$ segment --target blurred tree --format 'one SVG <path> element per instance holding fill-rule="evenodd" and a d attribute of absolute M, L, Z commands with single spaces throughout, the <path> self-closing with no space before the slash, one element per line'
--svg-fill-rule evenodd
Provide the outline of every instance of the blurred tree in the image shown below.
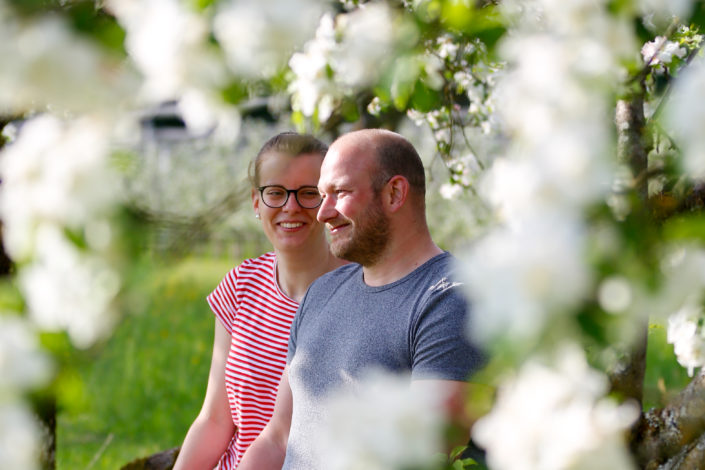
<path fill-rule="evenodd" d="M 670 405 L 643 413 L 648 323 L 664 324 L 676 357 L 691 375 L 705 364 L 705 251 L 703 247 L 704 111 L 705 70 L 701 49 L 705 7 L 702 1 L 616 0 L 591 1 L 351 0 L 147 0 L 0 0 L 0 50 L 6 59 L 0 75 L 0 115 L 23 117 L 1 121 L 5 145 L 0 155 L 2 235 L 24 303 L 16 313 L 38 331 L 65 331 L 76 346 L 87 347 L 110 333 L 129 270 L 124 261 L 133 242 L 122 239 L 135 221 L 156 223 L 151 246 L 170 251 L 218 237 L 215 227 L 247 233 L 245 168 L 254 150 L 276 127 L 292 127 L 330 139 L 357 127 L 388 127 L 408 136 L 424 156 L 429 173 L 429 219 L 442 240 L 458 243 L 467 293 L 479 318 L 468 332 L 487 345 L 494 359 L 481 377 L 499 390 L 495 408 L 478 423 L 476 434 L 492 468 L 546 468 L 538 456 L 557 462 L 553 468 L 598 468 L 598 456 L 614 468 L 703 468 L 702 441 L 705 437 L 704 378 L 701 371 Z M 9 381 L 3 404 L 21 411 L 24 395 L 46 373 Z M 547 410 L 542 423 L 506 411 L 538 384 L 543 401 L 523 407 Z M 561 443 L 561 425 L 568 422 L 591 439 Z M 6 457 L 15 468 L 32 468 L 31 452 Z M 440 196 L 454 201 L 454 217 L 432 210 Z M 593 384 L 584 393 L 572 387 L 571 377 Z M 583 355 L 564 354 L 567 342 Z M 586 418 L 570 422 L 570 410 Z"/>

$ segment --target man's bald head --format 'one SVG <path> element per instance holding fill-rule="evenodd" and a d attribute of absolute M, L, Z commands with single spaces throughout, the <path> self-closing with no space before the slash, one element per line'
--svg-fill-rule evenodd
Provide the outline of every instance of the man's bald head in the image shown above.
<path fill-rule="evenodd" d="M 339 145 L 354 145 L 360 158 L 368 157 L 375 159 L 376 170 L 370 174 L 373 190 L 378 193 L 393 176 L 400 175 L 408 180 L 412 193 L 423 201 L 425 197 L 425 173 L 422 161 L 412 144 L 402 136 L 394 132 L 383 129 L 365 129 L 345 134 L 337 139 L 330 148 Z"/>

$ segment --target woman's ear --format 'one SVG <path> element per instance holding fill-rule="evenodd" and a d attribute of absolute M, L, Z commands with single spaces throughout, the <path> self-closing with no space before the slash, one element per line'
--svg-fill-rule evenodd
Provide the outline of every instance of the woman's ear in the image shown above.
<path fill-rule="evenodd" d="M 384 192 L 386 204 L 391 212 L 395 212 L 403 206 L 408 196 L 409 188 L 409 183 L 407 179 L 400 175 L 395 175 L 389 180 L 385 186 Z"/>
<path fill-rule="evenodd" d="M 259 197 L 257 196 L 257 192 L 253 187 L 251 191 L 251 197 L 253 206 L 254 214 L 255 212 L 255 217 L 259 218 Z"/>

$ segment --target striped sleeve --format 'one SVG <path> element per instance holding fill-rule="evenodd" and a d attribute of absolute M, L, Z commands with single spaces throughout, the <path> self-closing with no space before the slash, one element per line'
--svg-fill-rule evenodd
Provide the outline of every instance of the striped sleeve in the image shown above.
<path fill-rule="evenodd" d="M 228 332 L 232 335 L 235 318 L 239 307 L 236 287 L 238 276 L 239 266 L 230 271 L 226 275 L 214 290 L 208 295 L 206 299 L 212 311 L 221 322 Z"/>

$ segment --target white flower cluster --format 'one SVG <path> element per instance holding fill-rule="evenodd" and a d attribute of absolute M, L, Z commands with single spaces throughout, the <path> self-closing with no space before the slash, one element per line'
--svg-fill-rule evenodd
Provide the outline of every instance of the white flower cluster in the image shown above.
<path fill-rule="evenodd" d="M 18 277 L 29 308 L 31 318 L 44 329 L 66 328 L 77 346 L 87 346 L 107 331 L 111 318 L 109 304 L 119 288 L 117 276 L 101 256 L 111 244 L 111 234 L 106 218 L 117 196 L 108 164 L 107 128 L 99 120 L 86 118 L 67 123 L 49 115 L 41 115 L 23 124 L 15 141 L 5 147 L 0 155 L 0 176 L 4 184 L 0 196 L 0 216 L 4 223 L 4 245 L 7 252 L 19 265 Z M 67 231 L 83 234 L 89 250 L 83 251 L 67 238 Z"/>
<path fill-rule="evenodd" d="M 648 42 L 642 47 L 641 52 L 644 62 L 652 66 L 670 64 L 674 55 L 682 59 L 686 53 L 686 49 L 673 41 L 669 41 L 665 36 L 658 36 L 652 41 Z"/>
<path fill-rule="evenodd" d="M 473 247 L 470 260 L 466 259 L 460 268 L 472 296 L 474 309 L 478 312 L 468 326 L 468 334 L 478 341 L 486 341 L 490 338 L 505 336 L 518 340 L 530 341 L 550 324 L 552 315 L 573 305 L 584 293 L 589 282 L 589 272 L 583 263 L 584 228 L 580 221 L 570 219 L 563 215 L 556 215 L 551 219 L 544 213 L 540 219 L 526 221 L 519 230 L 506 227 L 495 229 L 491 235 L 480 239 Z"/>
<path fill-rule="evenodd" d="M 102 107 L 109 108 L 117 105 L 125 96 L 129 96 L 134 82 L 132 74 L 102 53 L 96 45 L 74 33 L 63 20 L 49 16 L 31 21 L 17 18 L 5 4 L 5 0 L 0 0 L 0 56 L 4 58 L 0 73 L 0 110 L 7 115 L 21 114 L 29 110 L 42 110 L 49 104 L 55 111 L 84 111 Z"/>
<path fill-rule="evenodd" d="M 434 387 L 412 385 L 409 376 L 396 376 L 379 372 L 369 374 L 352 389 L 331 394 L 328 398 L 324 422 L 316 436 L 311 437 L 317 446 L 319 463 L 316 467 L 334 470 L 386 470 L 392 468 L 425 468 L 432 463 L 436 454 L 442 450 L 441 436 L 444 424 L 441 409 L 445 394 Z"/>
<path fill-rule="evenodd" d="M 48 360 L 39 349 L 35 333 L 24 320 L 11 314 L 0 314 L 0 376 L 2 380 L 0 384 L 0 468 L 29 470 L 38 468 L 39 443 L 37 437 L 39 431 L 35 419 L 18 393 L 45 382 L 48 378 L 50 371 Z"/>
<path fill-rule="evenodd" d="M 669 317 L 668 321 L 667 336 L 667 341 L 674 346 L 674 352 L 678 361 L 683 367 L 687 368 L 689 376 L 692 376 L 695 369 L 705 366 L 705 314 L 701 305 L 687 305 Z"/>
<path fill-rule="evenodd" d="M 610 90 L 618 80 L 619 58 L 631 52 L 632 36 L 627 25 L 606 13 L 606 1 L 583 0 L 568 2 L 549 0 L 535 0 L 528 2 L 503 2 L 502 6 L 520 15 L 517 28 L 501 46 L 502 56 L 508 62 L 507 73 L 499 79 L 497 96 L 498 110 L 510 143 L 505 155 L 497 159 L 480 185 L 481 194 L 494 209 L 500 225 L 475 244 L 464 259 L 470 297 L 478 306 L 476 333 L 491 335 L 480 339 L 488 341 L 497 334 L 516 334 L 523 340 L 553 324 L 548 320 L 554 315 L 563 314 L 585 298 L 592 286 L 590 271 L 584 260 L 587 229 L 579 215 L 585 207 L 603 200 L 610 191 L 614 168 L 611 159 L 614 153 L 610 147 L 611 126 Z M 515 325 L 532 326 L 527 331 Z"/>
<path fill-rule="evenodd" d="M 644 304 L 659 310 L 651 312 L 661 318 L 667 315 L 667 341 L 674 346 L 674 352 L 679 363 L 686 368 L 691 376 L 696 368 L 705 367 L 705 314 L 702 308 L 702 303 L 705 298 L 705 252 L 702 248 L 690 246 L 676 246 L 669 250 L 663 258 L 661 269 L 664 278 L 658 299 L 646 300 Z"/>
<path fill-rule="evenodd" d="M 361 5 L 353 11 L 335 16 L 326 15 L 321 19 L 315 38 L 305 44 L 303 52 L 293 54 L 289 64 L 295 75 L 289 90 L 292 94 L 292 107 L 306 116 L 312 116 L 317 112 L 318 122 L 325 122 L 329 117 L 344 95 L 364 86 L 374 83 L 394 55 L 394 49 L 401 36 L 408 33 L 404 26 L 400 26 L 391 7 L 385 3 L 377 2 Z"/>
<path fill-rule="evenodd" d="M 705 176 L 705 132 L 703 132 L 703 124 L 705 120 L 705 109 L 700 104 L 705 98 L 705 60 L 701 57 L 695 59 L 687 69 L 682 72 L 675 82 L 665 117 L 674 138 L 683 152 L 682 164 L 686 173 L 694 179 L 702 180 Z"/>
<path fill-rule="evenodd" d="M 291 83 L 289 90 L 292 94 L 292 107 L 306 116 L 313 116 L 316 111 L 320 122 L 327 121 L 342 97 L 342 93 L 333 80 L 329 75 L 329 64 L 335 54 L 337 46 L 335 26 L 333 15 L 326 14 L 321 20 L 313 40 L 306 43 L 304 51 L 293 54 L 289 62 L 295 77 Z"/>
<path fill-rule="evenodd" d="M 450 174 L 450 181 L 440 187 L 442 197 L 449 199 L 457 198 L 464 191 L 475 184 L 477 176 L 483 168 L 480 160 L 489 159 L 493 152 L 484 150 L 476 153 L 476 148 L 492 146 L 500 127 L 495 110 L 495 84 L 502 71 L 502 65 L 490 61 L 485 45 L 479 40 L 462 40 L 449 34 L 435 38 L 434 42 L 427 44 L 424 54 L 418 57 L 425 71 L 424 84 L 433 89 L 439 90 L 445 86 L 455 94 L 459 103 L 467 101 L 467 105 L 456 104 L 424 112 L 411 108 L 407 110 L 407 116 L 418 126 L 426 126 L 431 130 L 437 149 L 443 156 Z"/>
<path fill-rule="evenodd" d="M 597 468 L 607 470 L 628 470 L 636 468 L 632 462 L 625 444 L 625 432 L 639 415 L 637 404 L 618 405 L 603 396 L 607 390 L 607 377 L 589 367 L 582 352 L 575 346 L 566 346 L 556 354 L 554 364 L 531 360 L 524 364 L 516 377 L 504 383 L 498 393 L 494 409 L 473 426 L 473 439 L 486 450 L 489 467 L 495 470 L 584 470 Z"/>
<path fill-rule="evenodd" d="M 142 93 L 156 102 L 174 98 L 186 86 L 188 70 L 195 70 L 204 65 L 198 55 L 204 52 L 200 47 L 208 32 L 208 27 L 203 18 L 187 10 L 183 4 L 175 0 L 109 0 L 106 5 L 116 17 L 126 32 L 125 46 L 128 53 L 144 77 Z"/>
<path fill-rule="evenodd" d="M 199 135 L 213 131 L 215 136 L 226 142 L 231 141 L 237 134 L 239 119 L 235 111 L 224 106 L 217 94 L 216 89 L 224 84 L 227 76 L 226 69 L 209 41 L 210 27 L 205 17 L 196 13 L 177 0 L 108 0 L 105 5 L 116 17 L 126 32 L 125 46 L 130 57 L 143 76 L 139 95 L 140 105 L 155 105 L 170 100 L 177 100 L 184 121 L 191 131 Z M 223 47 L 227 51 L 230 44 L 225 41 Z M 217 24 L 226 21 L 222 18 Z"/>
<path fill-rule="evenodd" d="M 674 17 L 680 18 L 684 18 L 692 12 L 694 0 L 638 0 L 635 4 L 643 16 L 644 24 L 652 30 L 661 29 L 665 27 Z"/>
<path fill-rule="evenodd" d="M 228 0 L 221 3 L 214 19 L 213 29 L 216 37 L 225 50 L 229 65 L 236 74 L 248 77 L 267 78 L 279 71 L 293 51 L 309 39 L 321 16 L 327 8 L 326 3 L 322 0 L 301 0 L 294 2 L 286 0 Z"/>

